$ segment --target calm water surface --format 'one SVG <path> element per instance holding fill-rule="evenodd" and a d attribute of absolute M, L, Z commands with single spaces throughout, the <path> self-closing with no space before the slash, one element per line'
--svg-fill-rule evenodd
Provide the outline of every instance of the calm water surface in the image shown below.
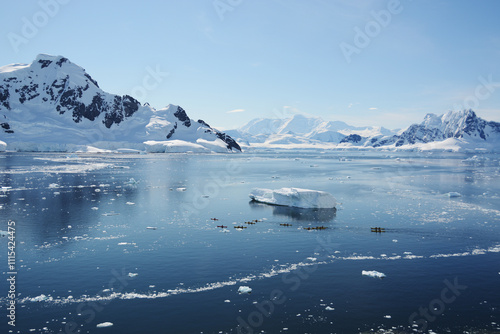
<path fill-rule="evenodd" d="M 84 155 L 3 153 L 0 157 L 0 230 L 6 231 L 9 219 L 16 222 L 16 327 L 8 326 L 7 237 L 0 238 L 0 267 L 3 278 L 0 284 L 0 333 L 266 333 L 358 333 L 371 331 L 457 333 L 480 331 L 497 334 L 500 330 L 500 170 L 499 155 L 432 154 L 379 152 L 266 152 L 257 154 L 211 155 L 182 154 L 162 155 Z M 248 195 L 253 187 L 275 188 L 296 187 L 327 191 L 333 194 L 339 203 L 337 210 L 303 210 L 250 203 Z M 387 276 L 383 279 L 362 275 L 362 271 L 377 271 Z M 252 294 L 238 294 L 239 286 L 250 286 Z M 384 227 L 385 233 L 372 233 L 370 227 Z M 459 192 L 461 197 L 448 197 L 448 192 Z M 114 323 L 112 327 L 98 328 L 104 322 Z M 305 230 L 317 226 L 329 227 L 323 230 Z"/>

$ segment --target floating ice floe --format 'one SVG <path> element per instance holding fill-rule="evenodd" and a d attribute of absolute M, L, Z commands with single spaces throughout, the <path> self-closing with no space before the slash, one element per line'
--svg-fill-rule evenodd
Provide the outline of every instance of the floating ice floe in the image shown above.
<path fill-rule="evenodd" d="M 179 187 L 175 189 L 179 192 L 183 192 L 187 190 L 185 187 Z"/>
<path fill-rule="evenodd" d="M 32 298 L 31 301 L 35 302 L 39 302 L 47 300 L 49 298 L 46 295 L 42 294 L 38 296 Z"/>
<path fill-rule="evenodd" d="M 135 205 L 135 203 L 133 202 L 126 202 L 126 205 Z"/>
<path fill-rule="evenodd" d="M 95 326 L 98 328 L 104 328 L 113 326 L 113 323 L 109 322 L 103 322 L 105 323 L 100 323 Z"/>
<path fill-rule="evenodd" d="M 150 227 L 146 227 L 146 229 L 153 230 L 157 230 L 157 227 L 153 227 L 149 226 Z"/>
<path fill-rule="evenodd" d="M 325 310 L 330 311 L 334 311 L 335 309 L 335 308 L 328 306 L 326 306 Z"/>
<path fill-rule="evenodd" d="M 240 286 L 238 289 L 238 293 L 242 294 L 245 293 L 249 294 L 253 291 L 252 290 L 250 287 L 246 286 Z"/>
<path fill-rule="evenodd" d="M 445 195 L 451 198 L 460 197 L 463 196 L 460 193 L 456 192 L 450 192 Z"/>
<path fill-rule="evenodd" d="M 363 270 L 362 273 L 362 275 L 364 275 L 375 278 L 379 278 L 381 279 L 386 277 L 387 276 L 383 273 L 376 271 L 367 271 Z"/>
<path fill-rule="evenodd" d="M 138 273 L 128 273 L 128 276 L 132 278 L 138 276 Z"/>
<path fill-rule="evenodd" d="M 252 200 L 263 203 L 274 205 L 302 208 L 335 208 L 337 203 L 335 198 L 329 193 L 321 191 L 297 188 L 266 189 L 263 188 L 254 188 L 249 195 Z"/>

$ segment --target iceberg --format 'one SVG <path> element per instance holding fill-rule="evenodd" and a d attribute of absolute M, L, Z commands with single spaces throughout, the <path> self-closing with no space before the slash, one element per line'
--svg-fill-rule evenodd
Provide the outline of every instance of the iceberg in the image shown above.
<path fill-rule="evenodd" d="M 238 290 L 238 293 L 242 294 L 244 293 L 248 293 L 249 295 L 252 291 L 252 289 L 250 287 L 246 286 L 240 286 Z"/>
<path fill-rule="evenodd" d="M 42 294 L 38 296 L 32 298 L 31 301 L 35 302 L 39 302 L 47 300 L 49 298 L 46 295 Z"/>
<path fill-rule="evenodd" d="M 367 271 L 363 270 L 362 273 L 362 275 L 364 275 L 375 278 L 379 278 L 381 279 L 386 277 L 387 276 L 383 273 L 376 271 Z"/>
<path fill-rule="evenodd" d="M 254 188 L 248 196 L 254 201 L 274 205 L 300 208 L 319 209 L 329 208 L 330 209 L 336 207 L 336 199 L 329 193 L 321 191 L 297 188 L 288 188 L 274 189 Z"/>
<path fill-rule="evenodd" d="M 105 323 L 100 323 L 96 325 L 96 328 L 104 328 L 113 326 L 113 323 L 109 322 L 103 322 Z"/>

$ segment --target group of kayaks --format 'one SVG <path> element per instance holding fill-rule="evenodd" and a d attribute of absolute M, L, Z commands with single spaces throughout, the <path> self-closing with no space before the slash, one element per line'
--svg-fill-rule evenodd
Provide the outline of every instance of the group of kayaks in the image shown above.
<path fill-rule="evenodd" d="M 323 226 L 318 226 L 314 227 L 306 227 L 303 229 L 308 230 L 324 230 L 328 228 L 329 227 Z M 244 222 L 244 224 L 250 225 L 254 225 L 258 222 L 260 222 L 263 220 L 258 220 L 257 219 L 253 220 Z M 249 226 L 239 225 L 235 225 L 234 228 L 239 229 L 245 229 Z M 294 225 L 287 223 L 280 223 L 280 226 L 286 227 L 290 227 Z M 217 228 L 228 228 L 228 226 L 221 224 L 223 225 L 217 225 Z M 210 218 L 210 220 L 215 221 L 219 221 L 219 219 L 217 218 Z"/>

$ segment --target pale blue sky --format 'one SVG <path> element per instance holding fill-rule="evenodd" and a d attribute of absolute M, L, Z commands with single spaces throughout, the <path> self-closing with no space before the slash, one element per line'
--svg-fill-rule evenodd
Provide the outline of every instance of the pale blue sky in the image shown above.
<path fill-rule="evenodd" d="M 107 92 L 118 94 L 137 94 L 140 100 L 159 108 L 171 103 L 181 105 L 193 119 L 203 119 L 213 126 L 227 129 L 237 127 L 254 118 L 288 116 L 294 112 L 319 116 L 327 120 L 341 120 L 354 125 L 380 125 L 392 128 L 405 127 L 414 122 L 420 122 L 427 112 L 440 113 L 463 106 L 475 108 L 480 117 L 500 122 L 500 2 L 495 0 L 475 1 L 453 0 L 385 0 L 363 1 L 337 0 L 249 0 L 129 1 L 63 0 L 19 1 L 4 1 L 0 15 L 1 37 L 0 64 L 29 63 L 40 53 L 63 55 L 86 69 Z M 162 72 L 158 82 L 147 76 L 154 70 Z M 27 30 L 26 23 L 38 25 L 35 32 Z M 368 29 L 368 41 L 356 33 Z M 382 12 L 383 16 L 377 21 L 373 14 Z"/>

